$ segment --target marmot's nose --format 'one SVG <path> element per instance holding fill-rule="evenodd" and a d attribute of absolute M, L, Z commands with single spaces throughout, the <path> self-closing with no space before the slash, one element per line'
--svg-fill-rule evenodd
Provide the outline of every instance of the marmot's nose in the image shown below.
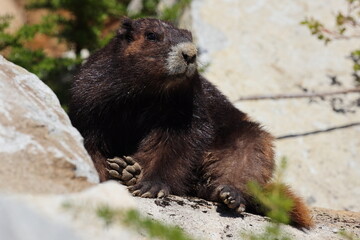
<path fill-rule="evenodd" d="M 196 60 L 196 52 L 195 54 L 190 52 L 191 51 L 187 52 L 183 51 L 182 54 L 183 57 L 186 63 L 189 64 L 194 63 Z"/>

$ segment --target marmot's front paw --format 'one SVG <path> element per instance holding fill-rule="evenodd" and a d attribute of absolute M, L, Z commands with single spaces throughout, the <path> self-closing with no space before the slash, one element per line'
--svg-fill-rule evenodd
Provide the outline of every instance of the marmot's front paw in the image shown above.
<path fill-rule="evenodd" d="M 220 200 L 221 201 L 226 204 L 229 208 L 234 209 L 236 212 L 241 213 L 246 210 L 245 209 L 245 202 L 241 195 L 241 193 L 233 187 L 228 185 L 219 185 L 221 186 L 217 187 L 215 191 L 217 192 Z"/>
<path fill-rule="evenodd" d="M 169 195 L 170 190 L 169 186 L 163 183 L 156 181 L 142 181 L 144 182 L 140 182 L 134 186 L 133 186 L 129 188 L 130 192 L 135 196 L 138 196 L 146 198 L 161 198 L 166 196 Z"/>
<path fill-rule="evenodd" d="M 136 184 L 138 180 L 138 178 L 141 172 L 141 168 L 139 164 L 132 158 L 127 156 L 121 158 L 117 157 L 110 159 L 107 160 L 107 169 L 109 174 L 111 178 L 118 181 L 123 184 L 127 186 L 132 186 Z"/>

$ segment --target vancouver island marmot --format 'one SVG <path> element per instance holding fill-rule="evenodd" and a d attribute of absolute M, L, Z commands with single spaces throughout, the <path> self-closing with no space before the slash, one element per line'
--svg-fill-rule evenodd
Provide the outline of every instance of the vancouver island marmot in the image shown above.
<path fill-rule="evenodd" d="M 273 137 L 231 104 L 212 84 L 199 74 L 196 61 L 197 51 L 189 31 L 176 28 L 169 23 L 154 19 L 143 19 L 133 20 L 124 18 L 116 36 L 105 47 L 93 54 L 81 68 L 75 79 L 72 90 L 72 100 L 70 113 L 71 121 L 84 137 L 85 145 L 93 160 L 101 181 L 115 178 L 126 184 L 134 195 L 144 197 L 161 197 L 168 194 L 196 196 L 207 200 L 221 202 L 241 213 L 245 208 L 259 212 L 252 196 L 248 193 L 246 185 L 250 181 L 256 181 L 266 188 L 272 177 L 274 166 Z M 300 199 L 286 187 L 283 191 L 294 200 L 294 206 L 291 215 L 292 224 L 301 227 L 309 228 L 312 224 L 308 209 Z"/>

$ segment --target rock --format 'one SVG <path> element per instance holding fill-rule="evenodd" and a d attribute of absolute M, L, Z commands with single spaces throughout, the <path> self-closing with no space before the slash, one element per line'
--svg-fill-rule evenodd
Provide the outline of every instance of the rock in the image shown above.
<path fill-rule="evenodd" d="M 25 204 L 18 200 L 11 200 L 6 198 L 0 197 L 0 239 L 23 240 L 44 240 L 48 239 L 59 240 L 65 239 L 70 240 L 77 240 L 81 239 L 77 237 L 71 229 L 63 225 L 59 224 L 54 221 L 51 221 L 34 210 Z"/>
<path fill-rule="evenodd" d="M 127 11 L 128 15 L 132 16 L 140 13 L 143 8 L 143 0 L 131 0 L 129 4 L 128 3 Z"/>
<path fill-rule="evenodd" d="M 196 239 L 218 240 L 219 239 L 243 239 L 242 234 L 261 234 L 269 224 L 269 219 L 256 215 L 245 213 L 241 216 L 236 215 L 222 206 L 196 198 L 182 198 L 174 196 L 168 198 L 156 200 L 152 199 L 136 198 L 140 211 L 146 213 L 153 218 L 161 221 L 165 223 L 178 225 Z M 327 209 L 313 208 L 312 213 L 316 226 L 312 229 L 308 231 L 302 231 L 287 225 L 281 225 L 281 231 L 292 239 L 297 239 L 301 240 L 306 239 L 316 240 L 329 239 L 344 239 L 341 235 L 332 231 L 335 229 L 345 230 L 348 234 L 352 234 L 358 238 L 360 235 L 360 213 L 340 211 L 335 211 Z"/>
<path fill-rule="evenodd" d="M 38 193 L 62 193 L 78 191 L 90 186 L 98 181 L 98 177 L 91 160 L 83 146 L 82 138 L 76 129 L 72 127 L 69 118 L 61 107 L 54 93 L 41 81 L 34 75 L 19 67 L 7 61 L 0 55 L 0 191 L 5 192 Z"/>
<path fill-rule="evenodd" d="M 260 122 L 275 136 L 301 135 L 297 137 L 287 137 L 275 142 L 278 161 L 284 156 L 288 158 L 288 166 L 284 181 L 288 183 L 304 197 L 313 206 L 360 211 L 360 140 L 360 107 L 353 107 L 348 109 L 347 105 L 359 100 L 359 94 L 321 98 L 269 101 L 235 102 L 240 96 L 288 93 L 301 93 L 305 90 L 309 91 L 330 91 L 353 87 L 354 82 L 351 76 L 352 63 L 347 57 L 350 52 L 359 46 L 358 40 L 332 42 L 326 46 L 310 34 L 309 30 L 299 23 L 307 17 L 313 16 L 331 26 L 334 22 L 334 14 L 345 7 L 345 0 L 316 1 L 308 0 L 291 1 L 281 0 L 277 1 L 255 0 L 192 0 L 190 15 L 192 22 L 190 27 L 199 45 L 202 64 L 210 63 L 206 69 L 205 76 L 214 83 L 243 111 L 249 113 L 252 118 Z M 328 76 L 336 76 L 342 85 L 332 85 L 333 79 Z"/>
<path fill-rule="evenodd" d="M 160 0 L 158 4 L 156 9 L 158 16 L 161 16 L 162 14 L 165 10 L 174 6 L 178 0 Z"/>
<path fill-rule="evenodd" d="M 125 211 L 136 207 L 135 203 L 125 187 L 114 182 L 108 182 L 91 188 L 83 192 L 63 195 L 24 195 L 14 194 L 10 196 L 0 195 L 0 239 L 25 240 L 67 239 L 72 240 L 85 239 L 89 240 L 106 239 L 128 239 L 130 240 L 141 239 L 141 236 L 119 222 L 109 225 L 108 226 L 98 213 L 99 208 L 108 207 L 115 211 Z"/>

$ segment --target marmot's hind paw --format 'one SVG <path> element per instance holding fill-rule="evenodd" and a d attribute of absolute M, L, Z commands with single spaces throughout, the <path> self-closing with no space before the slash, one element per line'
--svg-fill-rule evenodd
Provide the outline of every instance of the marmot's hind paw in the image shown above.
<path fill-rule="evenodd" d="M 141 168 L 139 164 L 132 158 L 127 156 L 121 158 L 117 157 L 110 159 L 107 160 L 107 170 L 109 174 L 111 179 L 116 180 L 123 184 L 127 186 L 132 186 L 136 184 L 138 180 L 138 178 L 141 172 Z"/>
<path fill-rule="evenodd" d="M 166 196 L 169 195 L 170 190 L 169 186 L 163 183 L 156 181 L 143 181 L 129 188 L 130 192 L 135 196 L 137 196 L 145 198 L 161 198 Z"/>
<path fill-rule="evenodd" d="M 235 210 L 236 212 L 241 213 L 245 211 L 245 202 L 241 195 L 241 193 L 233 187 L 228 185 L 220 185 L 220 186 L 216 188 L 216 192 L 218 192 L 218 194 L 220 201 L 227 205 L 230 208 Z"/>

